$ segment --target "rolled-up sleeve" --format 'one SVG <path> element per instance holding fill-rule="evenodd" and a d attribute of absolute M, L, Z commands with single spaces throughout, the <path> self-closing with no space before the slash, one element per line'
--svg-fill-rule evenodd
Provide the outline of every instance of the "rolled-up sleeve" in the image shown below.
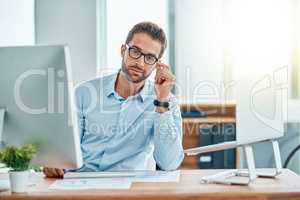
<path fill-rule="evenodd" d="M 154 156 L 155 160 L 159 167 L 163 170 L 173 170 L 177 169 L 180 165 L 184 157 L 183 149 L 182 144 L 182 121 L 180 109 L 176 98 L 172 95 L 170 99 L 170 110 L 166 112 L 162 113 L 155 113 L 154 126 Z"/>

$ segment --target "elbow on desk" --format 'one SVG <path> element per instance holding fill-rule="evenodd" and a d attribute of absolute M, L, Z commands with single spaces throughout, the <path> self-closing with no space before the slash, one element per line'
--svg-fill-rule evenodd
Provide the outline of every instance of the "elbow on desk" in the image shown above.
<path fill-rule="evenodd" d="M 162 160 L 155 159 L 157 163 L 157 164 L 160 168 L 162 170 L 167 171 L 171 171 L 175 170 L 179 168 L 184 158 L 184 154 L 182 151 L 181 153 L 178 157 L 174 158 L 170 158 Z"/>

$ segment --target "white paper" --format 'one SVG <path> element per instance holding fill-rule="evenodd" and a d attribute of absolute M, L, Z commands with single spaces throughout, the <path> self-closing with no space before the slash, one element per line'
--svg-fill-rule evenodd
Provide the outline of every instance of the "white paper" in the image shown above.
<path fill-rule="evenodd" d="M 179 182 L 180 178 L 180 171 L 178 170 L 176 171 L 152 171 L 137 173 L 136 177 L 130 178 L 132 181 L 133 182 Z"/>
<path fill-rule="evenodd" d="M 179 182 L 180 178 L 180 171 L 179 170 L 175 171 L 136 171 L 136 177 L 125 177 L 119 178 L 121 177 L 107 178 L 86 178 L 82 179 L 82 178 L 69 179 L 57 180 L 51 185 L 50 185 L 48 189 L 65 190 L 69 190 L 92 189 L 130 189 L 132 182 Z"/>
<path fill-rule="evenodd" d="M 108 178 L 89 178 L 85 179 L 69 179 L 57 180 L 52 184 L 50 185 L 48 189 L 63 190 L 71 190 L 92 189 L 130 189 L 131 185 L 131 181 L 126 179 Z"/>

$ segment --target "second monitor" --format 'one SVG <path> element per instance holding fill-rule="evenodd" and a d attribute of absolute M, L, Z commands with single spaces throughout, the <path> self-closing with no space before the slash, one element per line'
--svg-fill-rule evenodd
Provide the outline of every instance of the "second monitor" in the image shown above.
<path fill-rule="evenodd" d="M 78 122 L 73 99 L 73 84 L 69 50 L 67 46 L 59 45 L 54 45 L 50 46 L 34 46 L 0 47 L 0 72 L 1 76 L 0 81 L 0 141 L 5 145 L 17 145 L 25 143 L 32 143 L 37 145 L 38 151 L 37 156 L 33 159 L 33 163 L 48 167 L 65 168 L 74 168 L 81 167 L 82 163 L 82 158 L 80 146 Z"/>

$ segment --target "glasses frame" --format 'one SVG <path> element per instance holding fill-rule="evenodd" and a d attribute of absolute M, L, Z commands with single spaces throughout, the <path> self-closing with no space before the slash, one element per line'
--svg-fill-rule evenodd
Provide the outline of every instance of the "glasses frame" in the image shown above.
<path fill-rule="evenodd" d="M 144 58 L 144 63 L 149 65 L 153 65 L 159 61 L 159 59 L 155 56 L 151 54 L 145 54 L 138 49 L 138 48 L 130 46 L 129 44 L 125 44 L 125 45 L 128 49 L 128 54 L 131 58 L 135 59 L 139 59 L 142 55 Z M 150 64 L 150 62 L 149 64 L 146 60 L 146 56 L 150 56 L 149 55 L 154 57 L 155 58 L 155 62 Z M 137 50 L 140 54 L 138 57 L 134 57 L 131 55 L 130 54 L 131 49 Z"/>

